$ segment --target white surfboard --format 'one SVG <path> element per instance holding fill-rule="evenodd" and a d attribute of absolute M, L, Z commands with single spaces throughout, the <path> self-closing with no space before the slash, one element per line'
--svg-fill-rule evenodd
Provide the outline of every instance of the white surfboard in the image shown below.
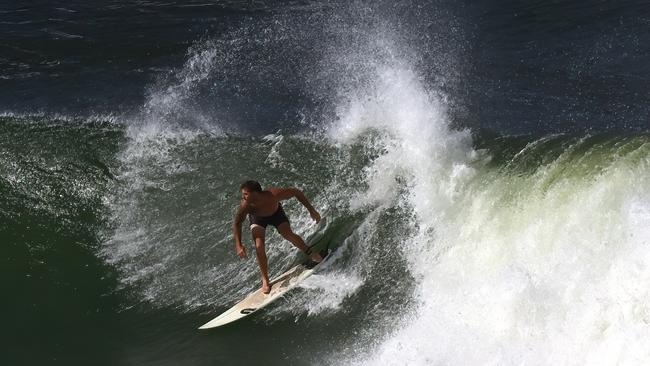
<path fill-rule="evenodd" d="M 288 291 L 316 271 L 320 265 L 328 259 L 330 255 L 326 255 L 320 263 L 310 266 L 308 262 L 297 265 L 270 281 L 272 286 L 270 294 L 263 294 L 261 288 L 247 296 L 245 299 L 235 305 L 231 308 L 207 323 L 198 328 L 201 329 L 208 329 L 218 327 L 235 321 L 245 317 L 265 307 L 281 297 Z"/>

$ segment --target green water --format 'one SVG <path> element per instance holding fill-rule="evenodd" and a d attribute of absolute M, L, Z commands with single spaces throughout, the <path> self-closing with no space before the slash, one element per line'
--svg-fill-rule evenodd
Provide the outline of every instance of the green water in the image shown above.
<path fill-rule="evenodd" d="M 335 364 L 367 356 L 406 314 L 416 314 L 426 299 L 417 294 L 428 286 L 401 241 L 418 231 L 410 207 L 399 199 L 385 207 L 371 205 L 354 208 L 354 201 L 368 193 L 367 169 L 386 153 L 385 136 L 373 131 L 344 147 L 312 134 L 277 134 L 264 137 L 229 136 L 197 131 L 167 131 L 137 138 L 118 121 L 70 120 L 42 117 L 1 117 L 0 122 L 0 191 L 3 197 L 0 209 L 0 280 L 3 290 L 3 364 L 155 365 L 273 364 L 282 365 Z M 615 135 L 576 136 L 558 135 L 538 139 L 530 137 L 475 137 L 476 155 L 471 164 L 476 173 L 467 182 L 456 206 L 450 207 L 445 220 L 466 221 L 463 240 L 478 242 L 494 234 L 502 243 L 517 243 L 517 225 L 533 228 L 542 216 L 553 210 L 571 210 L 563 204 L 598 187 L 591 184 L 609 176 L 613 202 L 645 184 L 641 172 L 649 166 L 650 137 Z M 338 251 L 333 265 L 310 285 L 297 289 L 267 310 L 225 328 L 204 332 L 196 329 L 260 285 L 254 258 L 242 262 L 235 257 L 229 230 L 240 180 L 254 176 L 270 185 L 294 185 L 303 189 L 332 224 L 322 234 Z M 272 273 L 279 273 L 302 258 L 273 231 L 267 239 Z M 285 205 L 295 230 L 308 238 L 315 229 L 297 202 Z M 407 198 L 410 187 L 405 176 L 397 179 L 400 194 Z M 484 222 L 502 230 L 471 231 L 474 222 Z M 500 255 L 504 261 L 517 251 L 504 244 Z M 443 262 L 447 252 L 436 253 Z M 422 253 L 431 253 L 432 248 L 422 247 Z"/>

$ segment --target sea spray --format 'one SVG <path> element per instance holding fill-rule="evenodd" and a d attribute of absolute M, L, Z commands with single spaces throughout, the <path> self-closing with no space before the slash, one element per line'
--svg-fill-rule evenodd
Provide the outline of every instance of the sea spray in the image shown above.
<path fill-rule="evenodd" d="M 647 228 L 649 183 L 649 146 L 646 138 L 622 140 L 575 139 L 561 154 L 525 174 L 513 168 L 481 169 L 477 177 L 458 193 L 458 197 L 435 227 L 435 239 L 421 244 L 440 248 L 434 256 L 413 262 L 412 270 L 420 280 L 416 295 L 421 304 L 412 315 L 405 317 L 403 325 L 388 335 L 375 353 L 359 363 L 378 364 L 642 364 L 649 360 L 650 329 L 648 325 L 647 282 L 650 277 L 650 254 Z M 556 140 L 572 142 L 570 138 L 556 136 Z M 530 153 L 524 150 L 515 159 Z M 553 148 L 545 152 L 553 157 Z M 544 155 L 544 147 L 537 149 Z"/>

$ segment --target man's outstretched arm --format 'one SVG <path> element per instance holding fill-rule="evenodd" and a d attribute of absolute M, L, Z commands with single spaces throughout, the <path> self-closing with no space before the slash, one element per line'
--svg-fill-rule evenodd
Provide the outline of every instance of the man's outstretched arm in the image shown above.
<path fill-rule="evenodd" d="M 233 227 L 233 232 L 235 243 L 235 248 L 238 255 L 242 258 L 246 258 L 246 251 L 244 247 L 241 242 L 241 232 L 242 226 L 241 224 L 243 221 L 247 212 L 247 208 L 243 203 L 238 207 L 234 218 Z"/>
<path fill-rule="evenodd" d="M 296 188 L 272 188 L 268 190 L 279 200 L 285 200 L 294 197 L 296 197 L 303 206 L 305 206 L 309 212 L 311 217 L 318 223 L 321 219 L 320 215 L 316 210 L 311 204 L 302 191 Z"/>

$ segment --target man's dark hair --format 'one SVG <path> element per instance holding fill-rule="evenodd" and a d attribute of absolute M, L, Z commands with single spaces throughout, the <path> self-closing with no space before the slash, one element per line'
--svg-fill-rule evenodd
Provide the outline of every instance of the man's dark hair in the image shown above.
<path fill-rule="evenodd" d="M 241 184 L 240 189 L 240 190 L 245 188 L 249 191 L 253 191 L 260 192 L 262 191 L 262 188 L 259 182 L 253 180 L 249 180 Z"/>

